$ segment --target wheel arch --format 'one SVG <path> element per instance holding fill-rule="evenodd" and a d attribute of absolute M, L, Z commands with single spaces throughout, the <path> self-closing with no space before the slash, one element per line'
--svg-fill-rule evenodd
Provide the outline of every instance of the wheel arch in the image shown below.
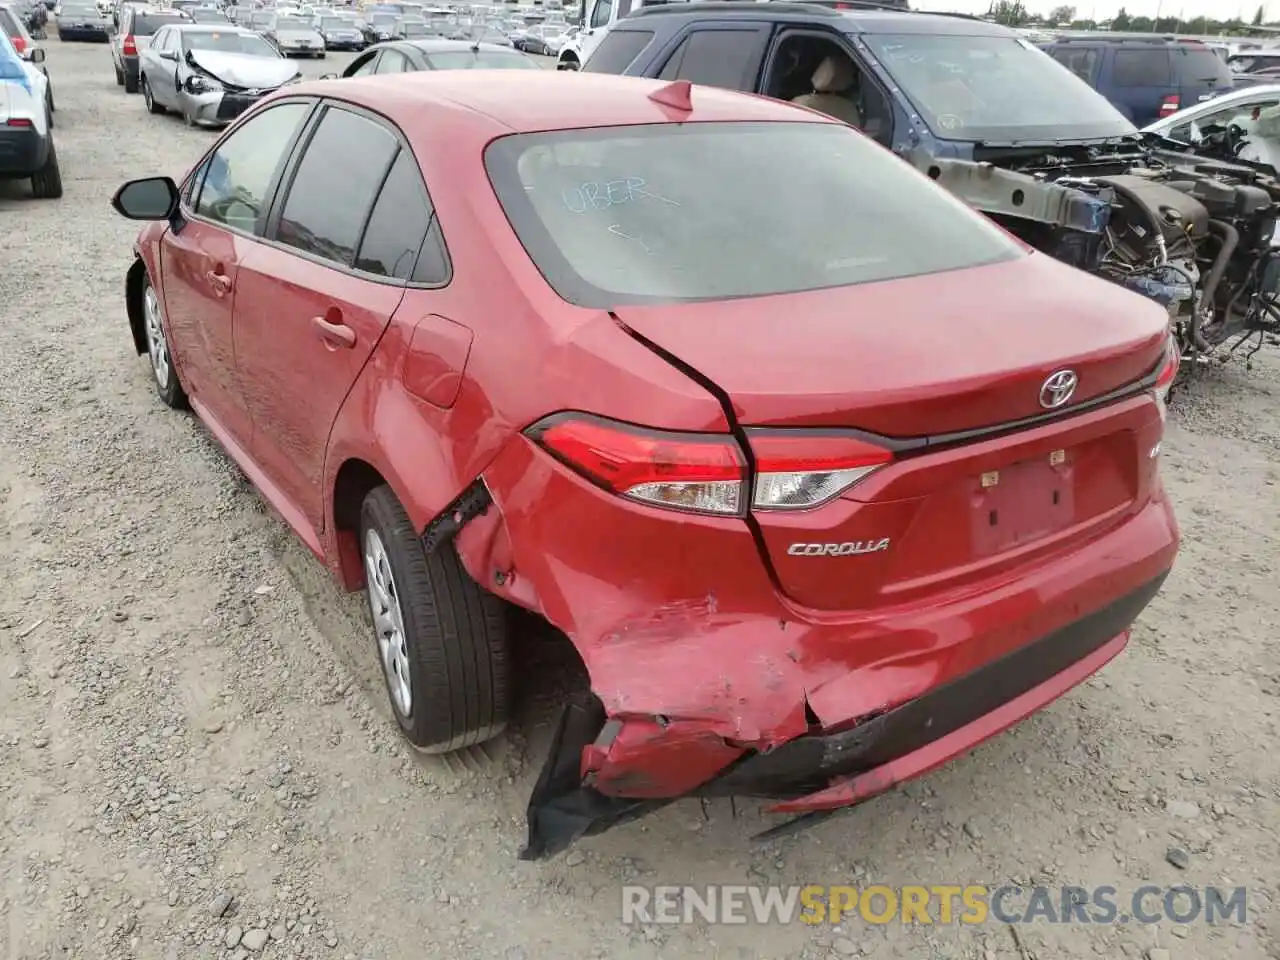
<path fill-rule="evenodd" d="M 143 314 L 143 293 L 147 275 L 145 261 L 138 255 L 126 273 L 126 307 L 135 350 L 138 355 L 147 353 L 147 345 Z"/>

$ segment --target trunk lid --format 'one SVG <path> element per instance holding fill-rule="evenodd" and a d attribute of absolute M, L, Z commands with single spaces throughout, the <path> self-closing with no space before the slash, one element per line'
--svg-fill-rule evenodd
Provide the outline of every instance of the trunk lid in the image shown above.
<path fill-rule="evenodd" d="M 1156 448 L 1164 427 L 1159 407 L 1148 393 L 1004 432 L 1001 427 L 1046 414 L 1039 398 L 1047 377 L 1066 368 L 1077 373 L 1078 385 L 1063 413 L 1143 379 L 1160 364 L 1168 341 L 1166 314 L 1146 299 L 1036 254 L 1017 261 L 932 276 L 786 296 L 658 307 L 620 307 L 615 313 L 634 331 L 713 381 L 728 397 L 761 469 L 770 470 L 770 439 L 799 437 L 808 448 L 798 459 L 821 464 L 833 431 L 862 431 L 890 438 L 916 438 L 893 457 L 834 498 L 805 509 L 752 509 L 763 550 L 783 590 L 797 603 L 820 610 L 868 610 L 981 583 L 1051 553 L 1076 547 L 1141 508 L 1155 490 Z M 918 441 L 952 435 L 933 446 Z"/>
<path fill-rule="evenodd" d="M 614 311 L 624 324 L 715 382 L 729 397 L 742 425 L 853 427 L 890 437 L 922 437 L 997 426 L 1045 413 L 1038 400 L 1044 379 L 1061 368 L 1072 368 L 1080 378 L 1071 405 L 1104 395 L 1149 373 L 1161 357 L 1167 329 L 1166 312 L 1140 296 L 1036 253 L 1017 260 L 947 273 L 789 295 L 658 306 L 626 306 Z"/>

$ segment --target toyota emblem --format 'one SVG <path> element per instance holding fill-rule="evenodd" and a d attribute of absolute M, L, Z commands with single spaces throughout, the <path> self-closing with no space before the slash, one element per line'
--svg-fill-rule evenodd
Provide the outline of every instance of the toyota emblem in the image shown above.
<path fill-rule="evenodd" d="M 1073 370 L 1065 369 L 1053 373 L 1044 382 L 1040 391 L 1039 400 L 1042 407 L 1046 409 L 1056 409 L 1062 407 L 1071 399 L 1078 384 L 1078 376 Z"/>

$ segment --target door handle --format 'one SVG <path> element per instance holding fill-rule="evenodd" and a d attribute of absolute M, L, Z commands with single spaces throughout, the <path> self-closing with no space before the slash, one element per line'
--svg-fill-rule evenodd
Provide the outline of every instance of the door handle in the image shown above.
<path fill-rule="evenodd" d="M 224 295 L 230 292 L 232 288 L 232 282 L 230 278 L 223 274 L 210 270 L 205 275 L 206 279 L 213 288 L 216 294 L 220 295 Z"/>
<path fill-rule="evenodd" d="M 312 323 L 318 334 L 323 340 L 335 347 L 353 348 L 356 344 L 356 332 L 347 325 L 340 323 L 331 323 L 322 316 L 312 317 Z"/>

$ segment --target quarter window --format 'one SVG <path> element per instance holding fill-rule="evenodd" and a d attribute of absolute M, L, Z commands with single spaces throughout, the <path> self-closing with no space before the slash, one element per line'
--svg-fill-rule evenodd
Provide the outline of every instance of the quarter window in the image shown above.
<path fill-rule="evenodd" d="M 206 161 L 200 174 L 194 213 L 204 218 L 259 236 L 263 233 L 272 185 L 284 161 L 288 148 L 312 105 L 304 103 L 286 103 L 266 110 L 249 119 L 225 140 Z"/>
<path fill-rule="evenodd" d="M 1168 85 L 1172 83 L 1168 50 L 1161 48 L 1140 50 L 1120 50 L 1115 53 L 1114 66 L 1114 77 L 1116 85 L 1127 87 L 1160 86 Z"/>
<path fill-rule="evenodd" d="M 285 200 L 276 235 L 280 242 L 345 266 L 352 266 L 364 227 L 375 198 L 399 146 L 395 137 L 382 125 L 348 111 L 331 107 L 326 111 L 309 142 L 295 172 Z"/>
<path fill-rule="evenodd" d="M 423 188 L 417 162 L 408 150 L 401 150 L 395 161 L 372 211 L 355 263 L 356 268 L 366 272 L 407 281 L 411 276 L 432 217 L 431 207 Z"/>

